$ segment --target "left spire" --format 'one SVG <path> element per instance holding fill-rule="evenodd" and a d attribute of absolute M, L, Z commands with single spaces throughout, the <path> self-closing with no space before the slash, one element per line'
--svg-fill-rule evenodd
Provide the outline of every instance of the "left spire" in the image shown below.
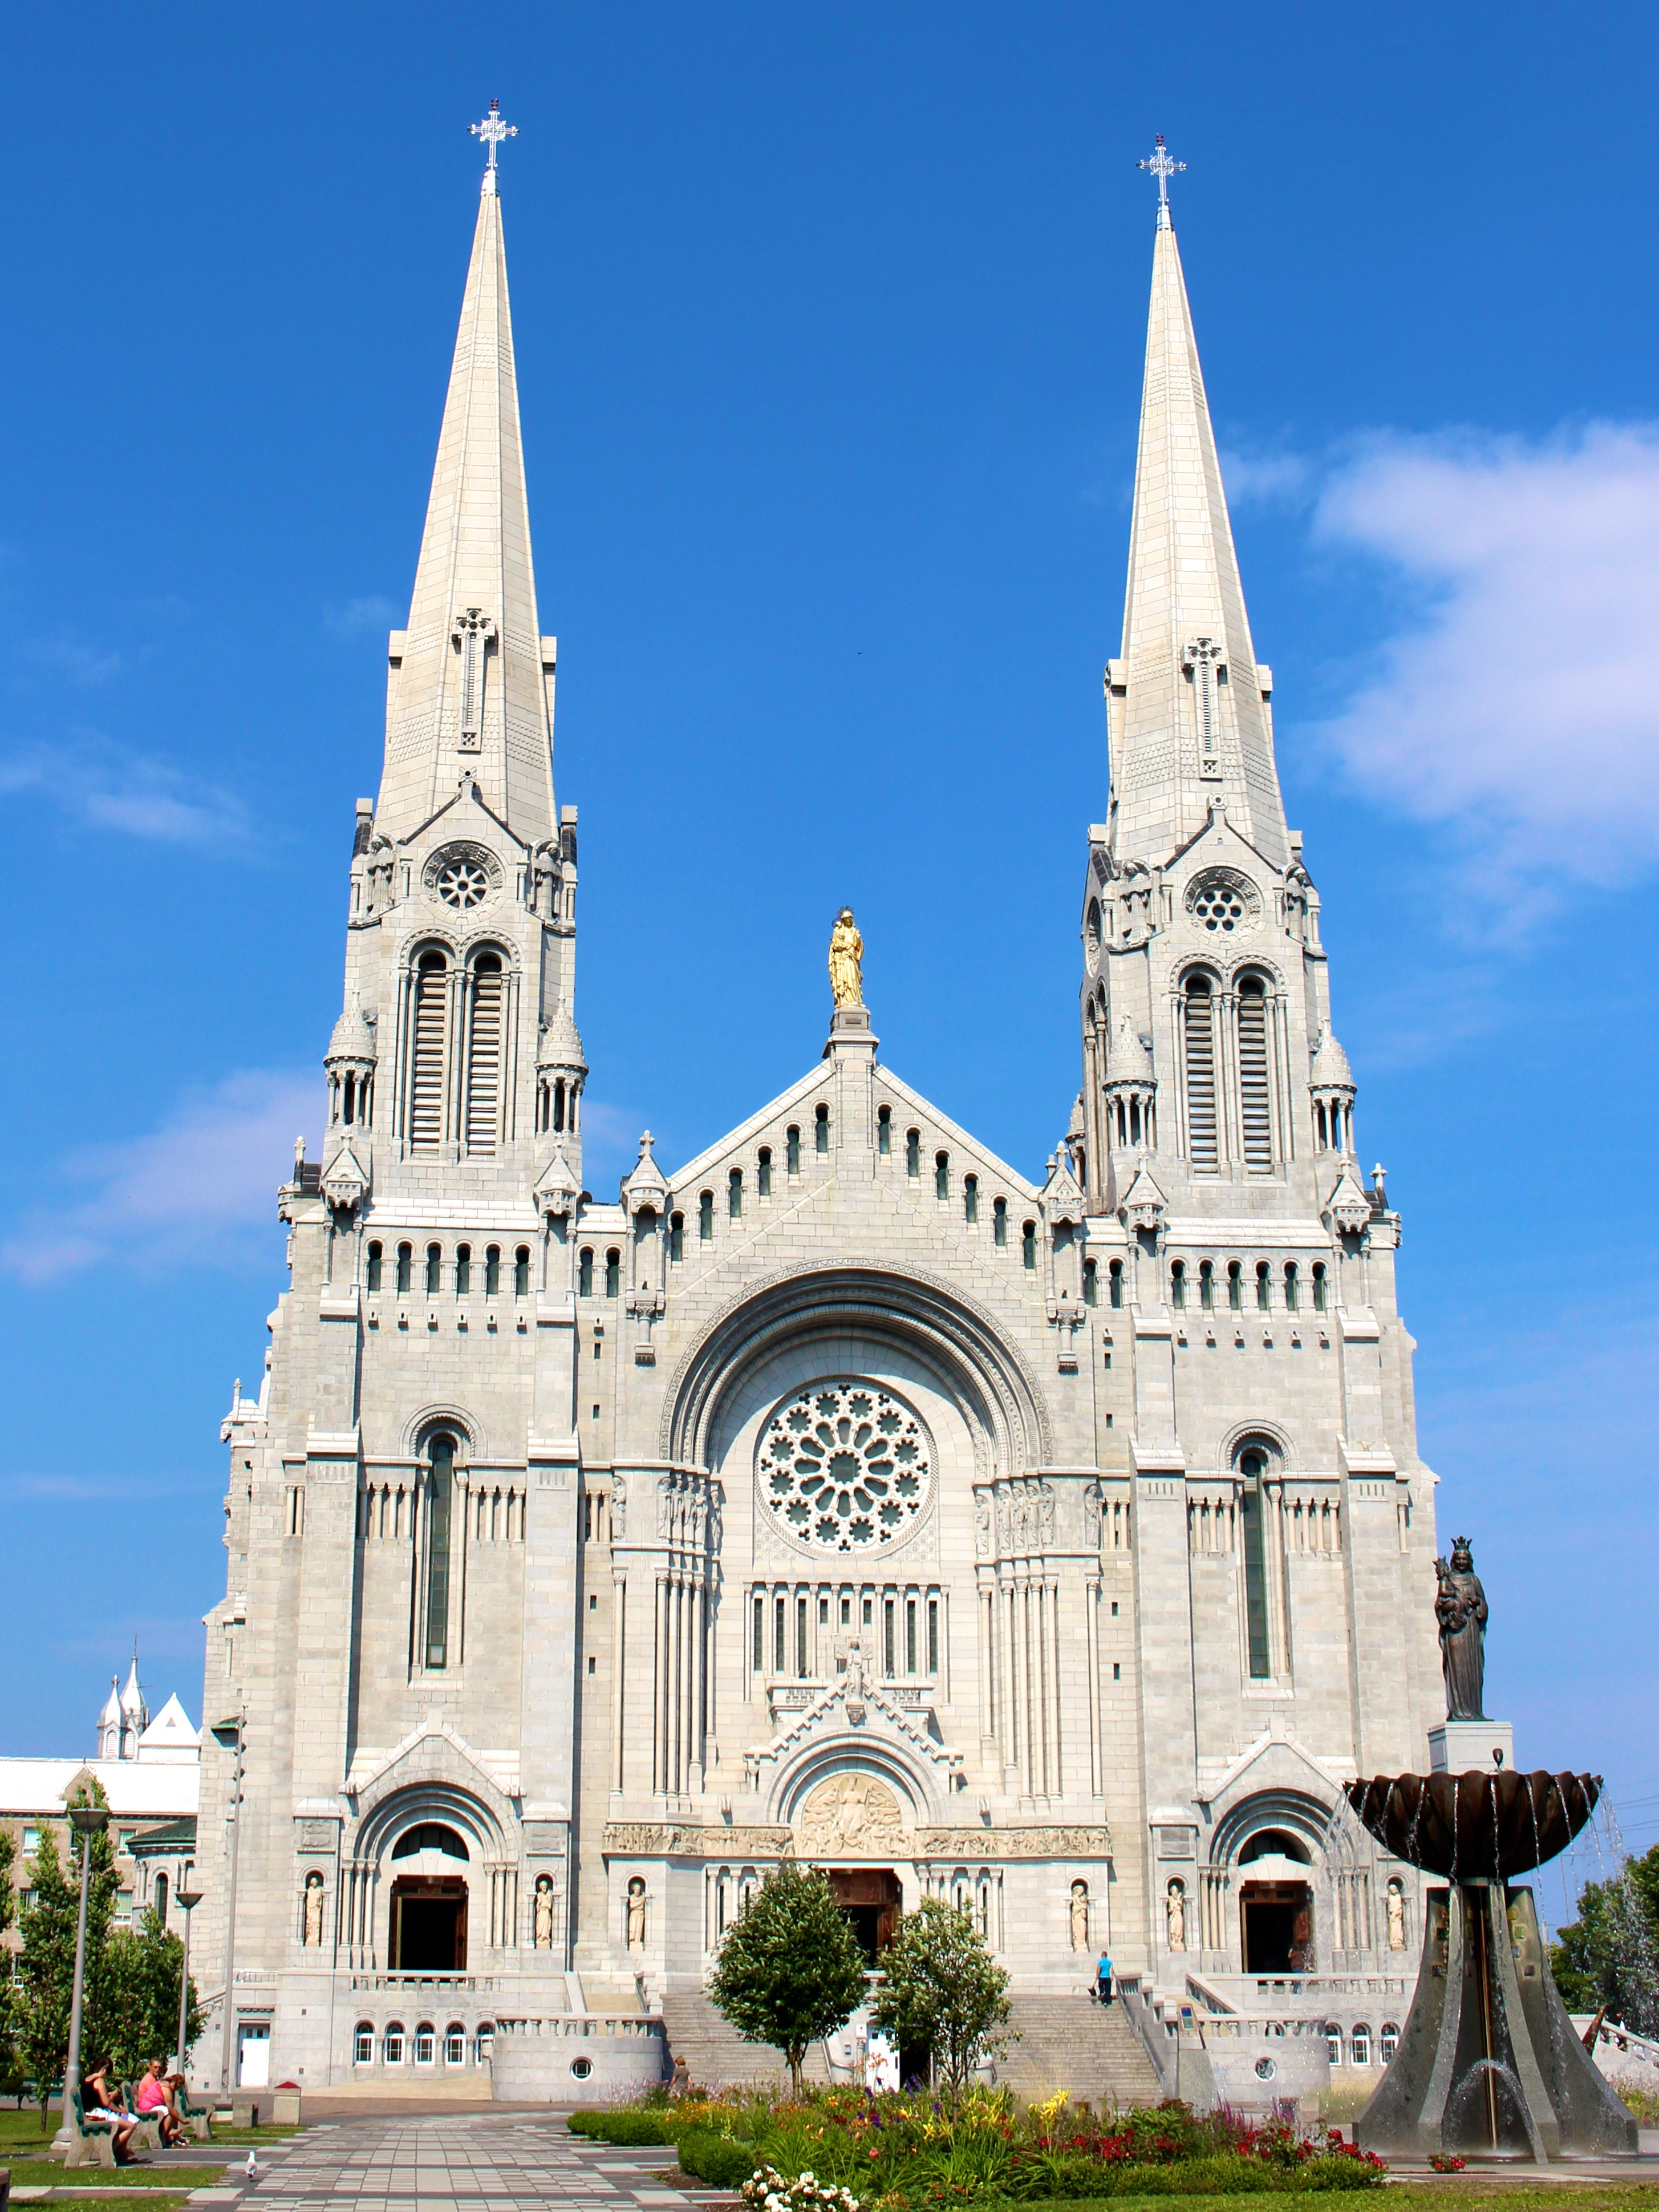
<path fill-rule="evenodd" d="M 489 152 L 407 629 L 391 634 L 386 755 L 374 831 L 396 839 L 410 836 L 470 775 L 487 805 L 529 846 L 556 835 L 551 769 L 553 641 L 539 634 L 496 161 L 499 145 L 514 132 L 493 102 L 484 120 L 470 127 Z"/>

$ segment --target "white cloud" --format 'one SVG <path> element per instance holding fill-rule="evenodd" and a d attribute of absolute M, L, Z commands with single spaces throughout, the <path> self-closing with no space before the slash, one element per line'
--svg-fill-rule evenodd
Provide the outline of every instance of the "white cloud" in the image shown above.
<path fill-rule="evenodd" d="M 1261 453 L 1230 451 L 1218 456 L 1230 507 L 1293 503 L 1305 495 L 1314 475 L 1307 457 L 1287 452 Z"/>
<path fill-rule="evenodd" d="M 207 1094 L 184 1101 L 161 1129 L 120 1142 L 81 1149 L 65 1156 L 33 1190 L 37 1204 L 0 1242 L 0 1266 L 27 1281 L 46 1282 L 95 1264 L 117 1263 L 149 1274 L 189 1263 L 234 1266 L 266 1253 L 274 1224 L 276 1188 L 291 1173 L 295 1135 L 305 1132 L 315 1158 L 323 1089 L 320 1077 L 291 1071 L 238 1073 Z"/>
<path fill-rule="evenodd" d="M 1659 860 L 1659 691 L 1652 674 L 1652 609 L 1659 597 L 1659 424 L 1593 425 L 1536 442 L 1450 432 L 1431 439 L 1385 435 L 1367 441 L 1327 473 L 1314 514 L 1316 541 L 1375 557 L 1395 569 L 1413 605 L 1338 716 L 1304 738 L 1338 753 L 1352 775 L 1382 801 L 1450 829 L 1496 890 L 1540 868 L 1598 883 L 1626 878 Z"/>
<path fill-rule="evenodd" d="M 0 795 L 40 794 L 81 823 L 143 839 L 175 843 L 203 843 L 244 836 L 247 819 L 243 804 L 228 791 L 185 774 L 159 756 L 143 754 L 92 733 L 82 733 L 57 744 L 33 744 L 0 758 Z"/>
<path fill-rule="evenodd" d="M 325 607 L 323 616 L 324 629 L 332 636 L 344 641 L 389 629 L 397 622 L 398 610 L 392 602 L 380 595 L 372 594 L 353 599 L 339 608 Z"/>

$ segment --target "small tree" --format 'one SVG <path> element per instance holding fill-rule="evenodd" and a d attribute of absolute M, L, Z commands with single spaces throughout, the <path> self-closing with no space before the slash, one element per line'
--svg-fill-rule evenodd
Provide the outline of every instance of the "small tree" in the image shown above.
<path fill-rule="evenodd" d="M 11 2094 L 18 2097 L 21 2104 L 21 2078 L 15 2043 L 17 2022 L 16 2006 L 11 1976 L 12 1960 L 9 1953 L 0 1945 L 0 2094 Z M 11 1880 L 15 1859 L 15 1841 L 9 1831 L 0 1832 L 0 1936 L 11 1923 L 15 1910 L 15 1894 Z"/>
<path fill-rule="evenodd" d="M 66 2068 L 72 2002 L 81 1856 L 88 1840 L 71 1832 L 70 1865 L 64 1867 L 52 1831 L 42 1827 L 32 1883 L 35 1901 L 19 1915 L 23 1945 L 17 1966 L 17 2048 L 23 2071 L 36 2084 L 42 2134 L 49 2131 L 49 2094 Z M 101 2027 L 104 1954 L 118 1882 L 108 1831 L 92 1838 L 84 1971 L 82 2049 L 82 2059 L 97 2050 Z M 95 1779 L 67 1801 L 71 1806 L 107 1802 Z"/>
<path fill-rule="evenodd" d="M 1550 1954 L 1553 1975 L 1569 2010 L 1594 2013 L 1605 2006 L 1620 2023 L 1647 2036 L 1659 2033 L 1659 1844 L 1641 1857 L 1627 1857 L 1619 1875 L 1607 1881 L 1585 1884 L 1580 1893 L 1577 1922 L 1559 1929 Z"/>
<path fill-rule="evenodd" d="M 930 1897 L 902 1918 L 895 1942 L 881 1955 L 884 1978 L 872 2008 L 872 2021 L 903 2047 L 927 2048 L 949 2089 L 959 2092 L 975 2064 L 1006 2050 L 1007 2039 L 1000 2033 L 1009 2019 L 1008 1975 L 993 1959 L 968 1913 Z"/>
<path fill-rule="evenodd" d="M 169 1933 L 153 1906 L 145 1912 L 140 1929 L 117 1929 L 109 1936 L 103 1957 L 103 2043 L 118 2078 L 131 2081 L 153 2057 L 171 2053 L 177 2035 L 179 1987 L 184 1948 L 179 1936 Z M 202 2017 L 192 1978 L 185 2022 L 185 2051 L 201 2033 Z"/>
<path fill-rule="evenodd" d="M 865 1962 L 849 1921 L 822 1874 L 785 1860 L 752 1896 L 726 1935 L 706 1990 L 716 2008 L 745 2040 L 774 2044 L 784 2051 L 795 2094 L 800 2094 L 802 2063 L 809 2044 L 842 2027 L 866 1994 Z"/>

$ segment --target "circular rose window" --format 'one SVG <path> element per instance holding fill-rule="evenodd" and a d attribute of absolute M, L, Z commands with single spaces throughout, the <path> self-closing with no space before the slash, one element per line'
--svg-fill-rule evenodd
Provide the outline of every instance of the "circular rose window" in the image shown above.
<path fill-rule="evenodd" d="M 1202 874 L 1188 887 L 1186 907 L 1194 923 L 1208 933 L 1228 935 L 1246 933 L 1254 925 L 1261 909 L 1259 896 L 1247 878 L 1231 869 L 1215 869 Z"/>
<path fill-rule="evenodd" d="M 892 1392 L 866 1381 L 824 1380 L 783 1401 L 763 1426 L 757 1459 L 757 1480 L 767 1510 L 782 1531 L 812 1547 L 841 1553 L 878 1552 L 892 1546 L 915 1526 L 929 1494 L 932 1480 L 932 1442 L 915 1411 Z"/>
<path fill-rule="evenodd" d="M 437 876 L 436 887 L 441 898 L 453 908 L 466 910 L 479 904 L 489 889 L 489 877 L 483 866 L 471 860 L 458 859 L 447 864 Z"/>

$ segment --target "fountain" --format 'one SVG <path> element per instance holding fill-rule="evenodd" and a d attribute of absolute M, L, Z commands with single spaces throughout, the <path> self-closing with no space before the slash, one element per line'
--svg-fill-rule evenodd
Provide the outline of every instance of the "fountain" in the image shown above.
<path fill-rule="evenodd" d="M 1397 2157 L 1444 2154 L 1549 2160 L 1565 2154 L 1632 2155 L 1638 2151 L 1638 2124 L 1606 2081 L 1574 2030 L 1552 1977 L 1532 1890 L 1512 1881 L 1562 1852 L 1590 1819 L 1602 1787 L 1599 1776 L 1515 1771 L 1498 1754 L 1494 1768 L 1354 1780 L 1345 1788 L 1357 1817 L 1389 1854 L 1444 1881 L 1425 1890 L 1423 1952 L 1417 1988 L 1393 2061 L 1355 2126 L 1361 2147 Z M 1448 1692 L 1448 1735 L 1464 1723 L 1482 1723 L 1484 1594 L 1474 1575 L 1467 1540 L 1457 1539 L 1449 1571 L 1441 1560 L 1437 1601 Z"/>

